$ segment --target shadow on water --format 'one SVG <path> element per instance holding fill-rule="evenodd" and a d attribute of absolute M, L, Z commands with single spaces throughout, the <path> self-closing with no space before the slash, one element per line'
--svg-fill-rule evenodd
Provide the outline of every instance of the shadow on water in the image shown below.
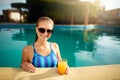
<path fill-rule="evenodd" d="M 35 40 L 35 29 L 30 28 L 32 29 L 26 28 L 25 29 L 23 28 L 18 29 L 21 30 L 19 32 L 12 35 L 12 39 L 14 40 L 23 41 L 27 41 L 27 45 L 28 45 L 32 44 Z"/>

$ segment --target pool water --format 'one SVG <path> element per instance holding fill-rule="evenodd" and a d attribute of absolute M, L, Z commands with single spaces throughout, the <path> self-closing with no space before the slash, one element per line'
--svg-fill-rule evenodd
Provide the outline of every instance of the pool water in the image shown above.
<path fill-rule="evenodd" d="M 74 26 L 66 25 L 68 26 L 62 25 L 55 25 L 54 32 L 49 40 L 51 42 L 55 42 L 59 45 L 62 58 L 66 58 L 70 67 L 90 66 L 100 65 L 115 64 L 120 64 L 120 27 L 104 26 L 95 26 L 91 25 L 87 26 Z M 0 24 L 0 67 L 19 67 L 21 62 L 21 60 L 22 50 L 24 46 L 29 45 L 33 43 L 35 39 L 35 24 Z"/>

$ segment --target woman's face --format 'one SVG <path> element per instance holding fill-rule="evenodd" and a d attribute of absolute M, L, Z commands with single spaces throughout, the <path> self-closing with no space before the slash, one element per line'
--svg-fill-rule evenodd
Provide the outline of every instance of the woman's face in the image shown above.
<path fill-rule="evenodd" d="M 39 22 L 38 26 L 36 27 L 36 31 L 38 38 L 39 39 L 45 41 L 47 41 L 51 36 L 53 28 L 53 24 L 49 23 L 51 22 L 45 21 L 41 21 L 43 22 Z"/>

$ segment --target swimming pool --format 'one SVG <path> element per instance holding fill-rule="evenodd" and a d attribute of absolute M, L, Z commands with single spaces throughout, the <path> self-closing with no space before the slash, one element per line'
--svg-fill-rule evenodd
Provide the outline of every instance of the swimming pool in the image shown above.
<path fill-rule="evenodd" d="M 61 25 L 55 25 L 54 32 L 50 40 L 48 41 L 56 42 L 59 44 L 61 55 L 63 58 L 67 58 L 69 66 L 71 67 L 88 66 L 100 65 L 115 64 L 120 64 L 120 27 L 104 26 L 95 26 L 91 25 L 87 26 L 82 25 L 84 26 L 77 25 L 79 26 Z M 0 24 L 0 67 L 19 67 L 21 60 L 22 48 L 25 46 L 30 44 L 34 42 L 35 36 L 35 32 L 34 26 L 35 28 L 35 24 Z"/>

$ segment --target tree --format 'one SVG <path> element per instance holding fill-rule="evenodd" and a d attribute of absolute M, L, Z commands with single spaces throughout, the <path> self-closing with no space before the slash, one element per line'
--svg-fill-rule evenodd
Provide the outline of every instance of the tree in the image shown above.
<path fill-rule="evenodd" d="M 17 8 L 20 12 L 20 22 L 21 24 L 21 20 L 22 8 L 27 8 L 27 4 L 23 3 L 11 3 L 11 7 L 13 8 Z"/>

